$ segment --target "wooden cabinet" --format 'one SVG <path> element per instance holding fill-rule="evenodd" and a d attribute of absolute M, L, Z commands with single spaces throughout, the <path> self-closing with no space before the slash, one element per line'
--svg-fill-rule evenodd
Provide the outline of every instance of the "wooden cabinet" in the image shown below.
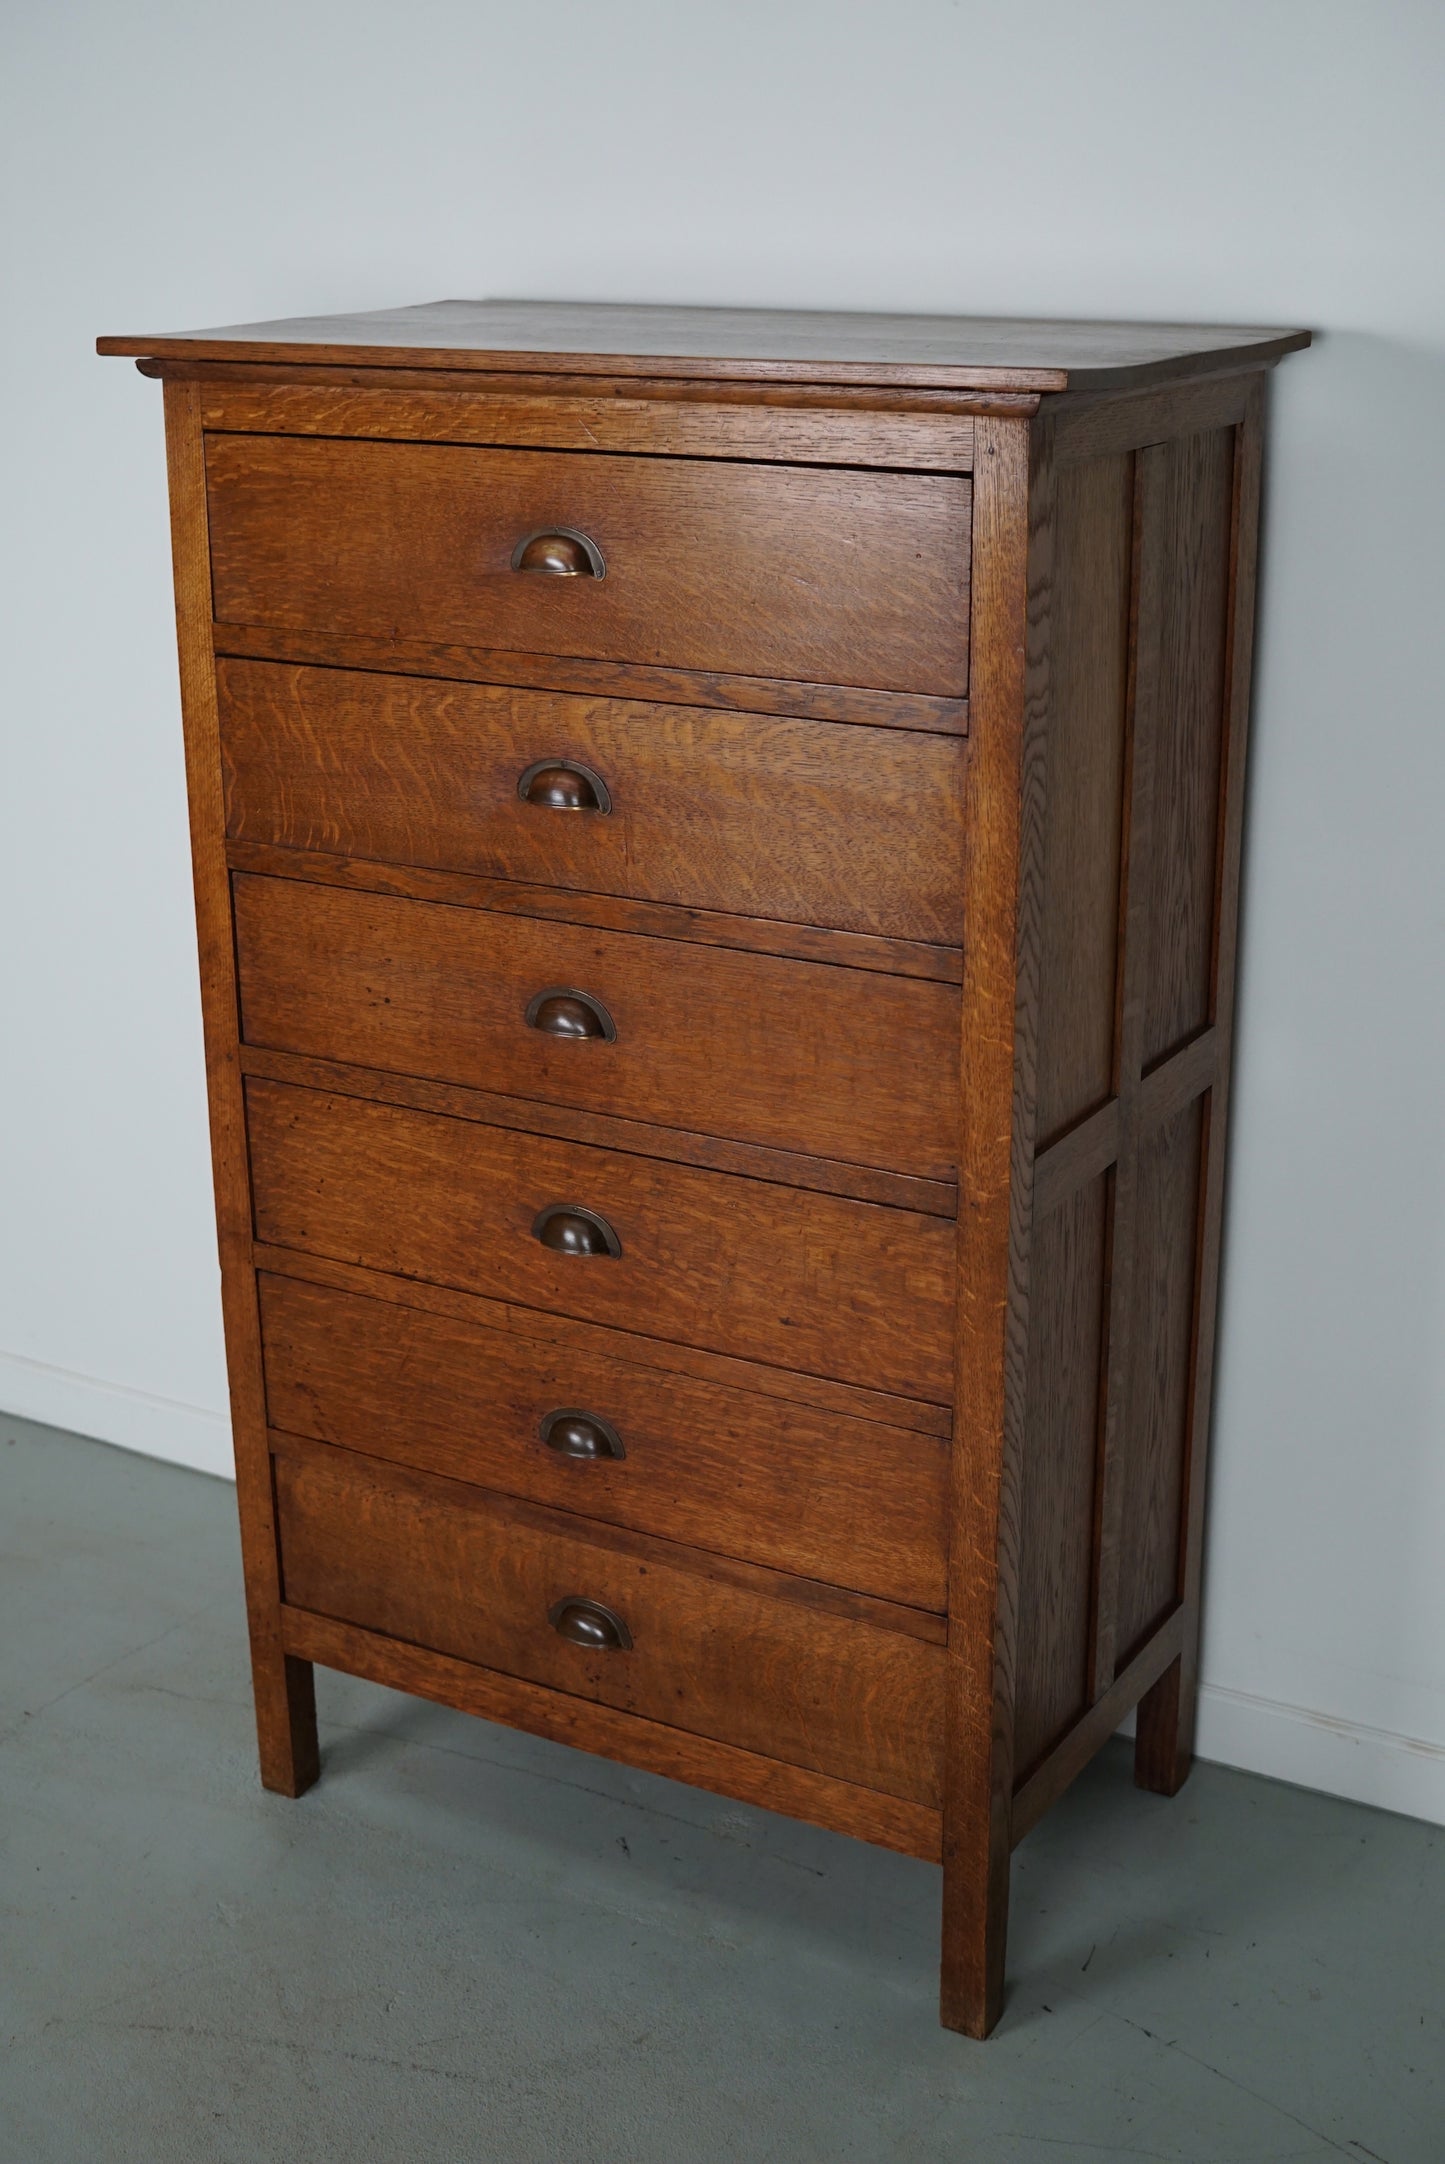
<path fill-rule="evenodd" d="M 451 302 L 388 314 L 100 342 L 165 381 L 182 677 L 226 1323 L 263 1781 L 298 1796 L 318 1774 L 312 1664 L 329 1664 L 943 1863 L 943 2020 L 981 2037 L 1002 2008 L 1009 1852 L 1134 1706 L 1139 1781 L 1172 1794 L 1191 1762 L 1265 376 L 1304 334 Z"/>

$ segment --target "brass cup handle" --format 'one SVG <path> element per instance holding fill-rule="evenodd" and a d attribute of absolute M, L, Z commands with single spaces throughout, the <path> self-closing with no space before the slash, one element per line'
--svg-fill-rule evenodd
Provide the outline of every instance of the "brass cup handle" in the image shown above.
<path fill-rule="evenodd" d="M 553 986 L 536 993 L 527 1006 L 524 1016 L 528 1027 L 553 1038 L 615 1042 L 617 1035 L 616 1025 L 606 1007 L 591 994 L 571 988 Z"/>
<path fill-rule="evenodd" d="M 580 1205 L 554 1202 L 538 1212 L 531 1229 L 534 1237 L 546 1248 L 566 1255 L 621 1257 L 622 1243 L 609 1223 L 597 1213 Z"/>
<path fill-rule="evenodd" d="M 518 541 L 510 559 L 512 571 L 558 577 L 590 577 L 600 581 L 606 574 L 605 561 L 601 551 L 589 537 L 577 530 L 559 527 L 534 531 Z"/>
<path fill-rule="evenodd" d="M 587 1597 L 573 1594 L 558 1599 L 548 1608 L 548 1620 L 558 1635 L 570 1643 L 587 1650 L 606 1651 L 630 1650 L 633 1645 L 632 1636 L 624 1620 L 608 1607 Z"/>
<path fill-rule="evenodd" d="M 611 1423 L 597 1415 L 579 1408 L 557 1408 L 545 1414 L 539 1422 L 539 1433 L 544 1444 L 559 1456 L 582 1462 L 623 1459 L 627 1455 L 621 1437 Z"/>
<path fill-rule="evenodd" d="M 526 804 L 555 811 L 609 813 L 613 805 L 607 785 L 595 771 L 579 762 L 557 756 L 537 760 L 528 766 L 517 780 L 517 795 Z"/>

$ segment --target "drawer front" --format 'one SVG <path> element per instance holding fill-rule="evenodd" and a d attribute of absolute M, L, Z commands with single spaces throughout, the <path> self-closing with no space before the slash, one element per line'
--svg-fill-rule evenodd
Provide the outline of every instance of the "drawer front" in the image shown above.
<path fill-rule="evenodd" d="M 839 1778 L 930 1805 L 938 1804 L 942 1719 L 942 1649 L 905 1631 L 889 1629 L 778 1593 L 749 1590 L 686 1567 L 686 1551 L 631 1553 L 588 1537 L 575 1520 L 503 1502 L 457 1484 L 408 1475 L 321 1444 L 280 1448 L 275 1465 L 284 1597 L 289 1604 Z M 595 1649 L 567 1640 L 549 1619 L 562 1602 L 595 1602 L 619 1619 L 631 1644 Z"/>
<path fill-rule="evenodd" d="M 640 1367 L 570 1345 L 558 1345 L 263 1272 L 259 1284 L 268 1413 L 272 1427 L 705 1549 L 941 1613 L 944 1607 L 947 1445 L 937 1438 Z"/>
<path fill-rule="evenodd" d="M 237 876 L 234 891 L 243 1034 L 251 1045 L 346 1062 L 947 1181 L 955 1176 L 960 993 L 955 986 L 274 878 Z"/>
<path fill-rule="evenodd" d="M 256 1233 L 265 1242 L 895 1394 L 947 1404 L 951 1397 L 955 1224 L 946 1219 L 281 1084 L 253 1080 L 246 1086 Z M 621 1254 L 558 1251 L 533 1232 L 544 1210 L 571 1211 L 542 1227 L 549 1239 L 602 1238 L 576 1211 L 596 1212 L 620 1244 Z"/>
<path fill-rule="evenodd" d="M 918 732 L 721 713 L 338 670 L 222 659 L 218 671 L 228 830 L 231 838 L 943 944 L 962 941 L 964 742 Z M 541 761 L 570 760 L 601 780 L 610 810 L 577 813 L 548 806 L 545 783 L 525 802 L 518 782 Z"/>
<path fill-rule="evenodd" d="M 210 435 L 206 455 L 214 604 L 217 623 L 400 639 L 958 697 L 966 693 L 970 486 L 963 476 L 278 436 Z M 559 576 L 511 568 L 515 550 L 533 534 L 560 529 L 583 533 L 601 554 L 606 575 Z"/>

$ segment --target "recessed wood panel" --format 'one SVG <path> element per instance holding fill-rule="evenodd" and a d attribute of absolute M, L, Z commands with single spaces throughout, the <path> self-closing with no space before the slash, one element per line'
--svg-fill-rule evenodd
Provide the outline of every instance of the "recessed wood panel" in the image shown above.
<path fill-rule="evenodd" d="M 1116 1476 L 1120 1483 L 1117 1655 L 1124 1668 L 1147 1631 L 1162 1620 L 1179 1596 L 1184 1492 L 1191 1387 L 1203 1139 L 1207 1099 L 1201 1098 L 1139 1142 L 1134 1211 L 1133 1299 L 1126 1394 L 1127 1417 L 1118 1436 Z"/>
<path fill-rule="evenodd" d="M 1102 1103 L 1111 1092 L 1114 1065 L 1123 777 L 1128 686 L 1134 459 L 1128 455 L 1064 467 L 1057 477 L 1052 531 L 1053 569 L 1048 601 L 1050 617 L 1043 913 L 1040 965 L 1037 1131 L 1041 1145 Z"/>
<path fill-rule="evenodd" d="M 951 986 L 313 884 L 238 875 L 234 887 L 243 1037 L 253 1044 L 947 1181 L 955 1177 L 959 992 Z M 572 1015 L 613 1036 L 554 1037 L 527 1018 L 548 988 L 595 1002 Z"/>
<path fill-rule="evenodd" d="M 375 1269 L 898 1394 L 947 1402 L 952 1384 L 951 1334 L 955 1228 L 949 1220 L 397 1107 L 255 1080 L 246 1085 L 256 1230 L 262 1240 Z M 555 1252 L 532 1234 L 537 1213 L 552 1205 L 580 1206 L 602 1215 L 621 1243 L 619 1256 Z"/>
<path fill-rule="evenodd" d="M 214 435 L 206 443 L 214 609 L 218 623 L 455 642 L 463 645 L 955 696 L 966 693 L 970 482 L 958 476 L 278 436 Z M 606 576 L 551 576 L 512 569 L 513 550 L 530 535 L 559 528 L 584 533 L 602 555 Z"/>
<path fill-rule="evenodd" d="M 869 1787 L 931 1805 L 939 1802 L 943 1649 L 906 1631 L 886 1628 L 788 1596 L 786 1580 L 767 1593 L 688 1568 L 689 1551 L 589 1532 L 583 1523 L 322 1446 L 295 1444 L 280 1449 L 275 1460 L 284 1597 L 287 1603 Z M 620 1616 L 632 1641 L 624 1650 L 593 1650 L 565 1641 L 548 1619 L 557 1601 L 580 1596 Z"/>
<path fill-rule="evenodd" d="M 1151 649 L 1152 666 L 1140 670 L 1153 712 L 1139 714 L 1137 728 L 1152 727 L 1152 809 L 1148 912 L 1150 959 L 1144 998 L 1142 1053 L 1146 1067 L 1211 1019 L 1220 804 L 1228 657 L 1228 622 L 1234 479 L 1234 431 L 1225 428 L 1153 447 L 1142 463 L 1146 487 L 1161 494 L 1152 528 L 1160 537 L 1160 560 L 1144 587 L 1153 621 L 1140 614 L 1140 650 Z"/>
<path fill-rule="evenodd" d="M 234 839 L 931 942 L 958 944 L 962 935 L 962 743 L 938 735 L 332 669 L 227 660 L 217 664 L 229 835 Z M 517 782 L 537 760 L 560 757 L 580 762 L 601 777 L 612 803 L 608 815 L 560 813 L 521 801 Z"/>
<path fill-rule="evenodd" d="M 1019 1783 L 1088 1706 L 1094 1513 L 1101 1405 L 1101 1373 L 1109 1180 L 1097 1178 L 1035 1226 L 1031 1251 L 1026 1426 L 1021 1477 L 1018 1653 L 1015 1743 L 1016 1779 Z"/>
<path fill-rule="evenodd" d="M 273 1427 L 548 1505 L 903 1603 L 941 1611 L 944 1605 L 946 1444 L 940 1439 L 629 1363 L 569 1336 L 545 1340 L 268 1273 L 258 1278 L 269 1417 Z M 624 1455 L 572 1459 L 545 1445 L 541 1430 L 545 1415 L 569 1407 L 608 1422 Z"/>

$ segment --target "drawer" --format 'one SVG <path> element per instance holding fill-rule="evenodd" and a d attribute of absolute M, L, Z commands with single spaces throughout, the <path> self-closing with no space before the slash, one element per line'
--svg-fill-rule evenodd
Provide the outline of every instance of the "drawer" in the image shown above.
<path fill-rule="evenodd" d="M 960 994 L 957 987 L 857 970 L 274 878 L 236 876 L 234 898 L 243 1037 L 252 1045 L 433 1079 L 947 1181 L 955 1178 Z"/>
<path fill-rule="evenodd" d="M 967 691 L 970 484 L 964 476 L 721 461 L 220 433 L 207 438 L 206 463 L 214 610 L 218 624 L 408 640 L 960 697 Z M 599 553 L 604 575 L 556 576 L 512 567 L 517 547 L 539 531 L 582 533 Z"/>
<path fill-rule="evenodd" d="M 881 1627 L 770 1576 L 765 1591 L 709 1573 L 703 1559 L 626 1535 L 592 1536 L 576 1521 L 440 1480 L 404 1473 L 324 1444 L 279 1446 L 274 1471 L 286 1603 L 844 1780 L 936 1807 L 939 1797 L 943 1704 L 941 1647 L 903 1628 Z M 624 1644 L 593 1647 L 569 1641 L 553 1624 L 561 1603 L 596 1604 L 620 1622 Z"/>
<path fill-rule="evenodd" d="M 944 1609 L 947 1444 L 931 1436 L 644 1368 L 570 1344 L 558 1344 L 263 1272 L 259 1287 L 268 1415 L 273 1428 L 684 1543 L 921 1608 Z"/>
<path fill-rule="evenodd" d="M 264 1242 L 890 1393 L 947 1404 L 951 1400 L 955 1224 L 952 1220 L 273 1082 L 251 1080 L 247 1093 L 256 1234 Z M 622 1252 L 577 1252 L 604 1235 L 577 1212 L 597 1213 Z M 570 1212 L 543 1225 L 546 1239 L 570 1239 L 574 1252 L 559 1251 L 534 1231 L 545 1210 Z"/>
<path fill-rule="evenodd" d="M 723 713 L 350 671 L 222 659 L 217 670 L 229 836 L 236 839 L 957 946 L 962 939 L 964 742 L 914 731 Z M 582 768 L 562 782 L 562 792 L 587 797 L 595 774 L 610 809 L 578 814 L 549 805 L 545 780 L 527 802 L 518 785 L 541 761 Z"/>

